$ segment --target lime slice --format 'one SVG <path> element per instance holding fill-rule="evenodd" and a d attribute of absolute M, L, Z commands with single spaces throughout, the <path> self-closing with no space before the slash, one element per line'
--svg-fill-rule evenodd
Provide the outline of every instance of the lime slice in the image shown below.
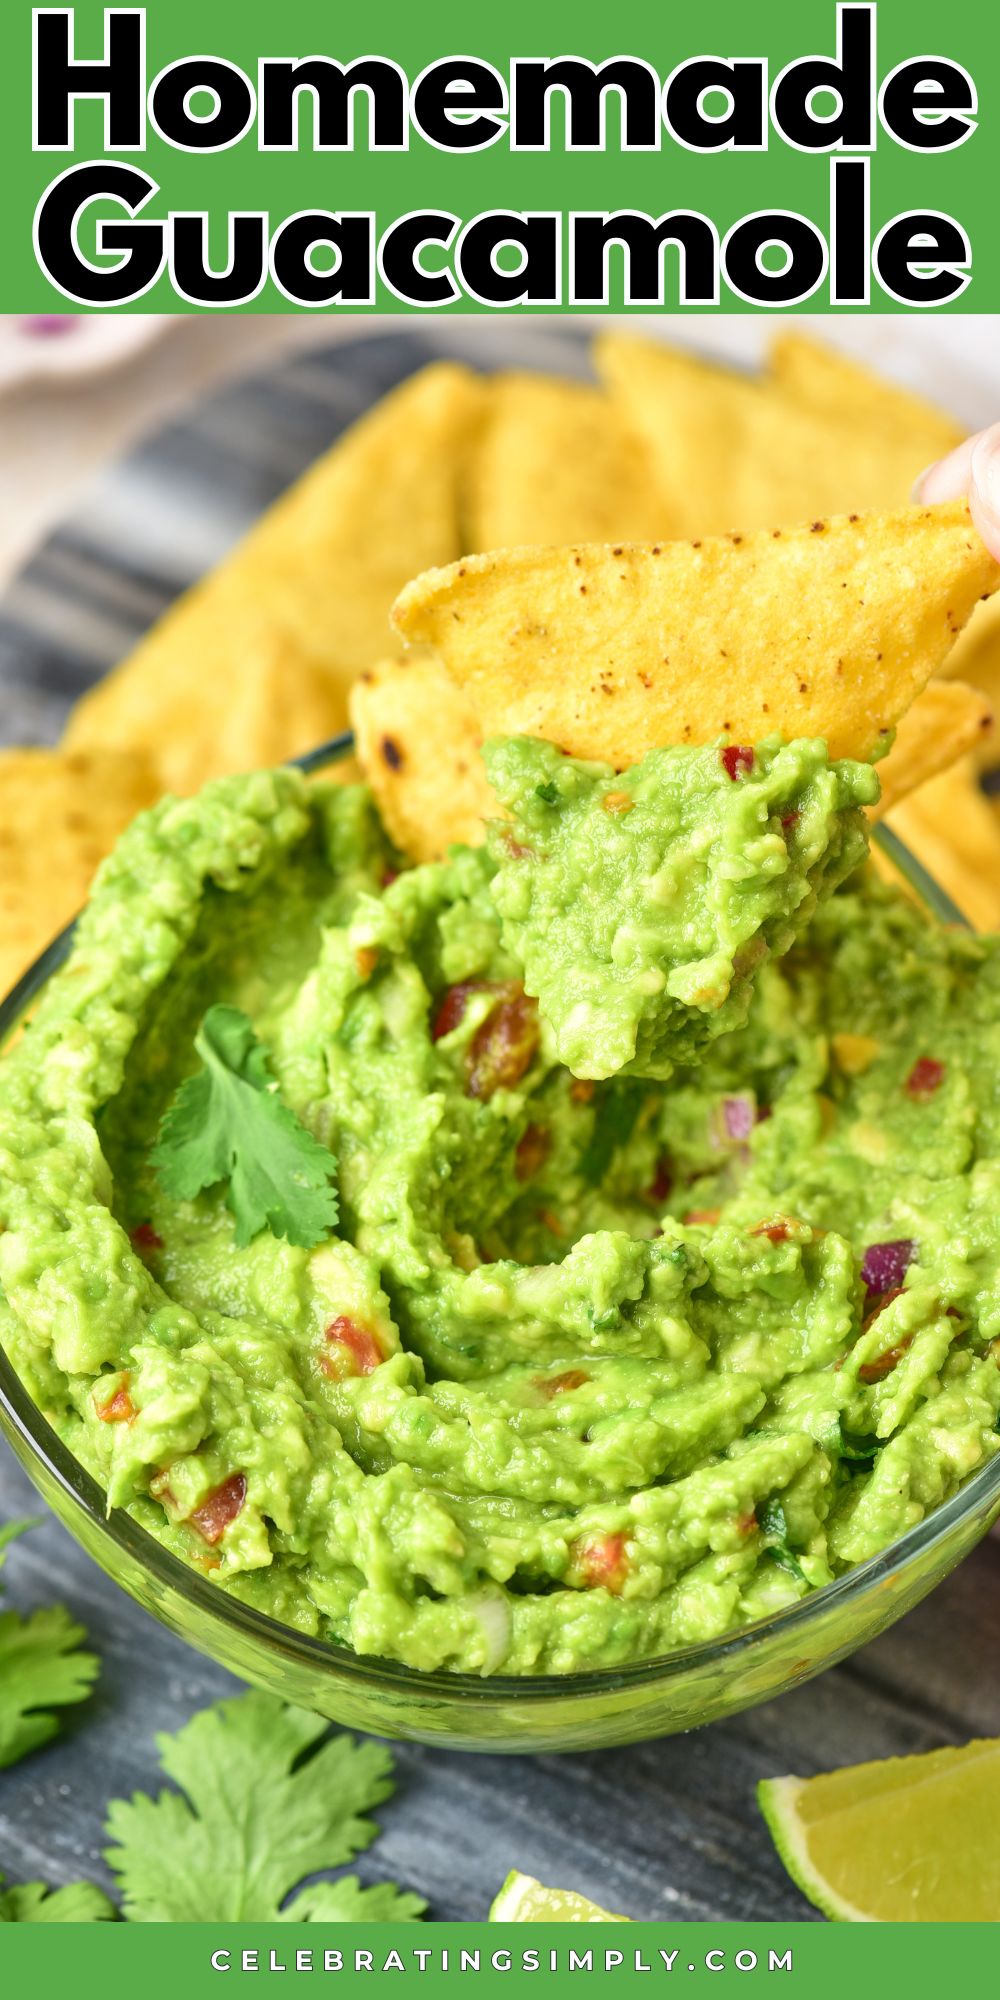
<path fill-rule="evenodd" d="M 923 1755 L 863 1764 L 806 1780 L 791 1776 L 763 1782 L 758 1788 L 759 1804 L 786 1869 L 810 1901 L 832 1919 L 842 1921 L 996 1921 L 1000 1905 L 1000 1851 L 994 1838 L 1000 1812 L 1000 1740 L 984 1740 Z"/>
<path fill-rule="evenodd" d="M 534 1878 L 512 1870 L 490 1908 L 490 1921 L 522 1922 L 535 1921 L 566 1922 L 618 1922 L 631 1920 L 616 1916 L 575 1892 L 546 1888 Z"/>

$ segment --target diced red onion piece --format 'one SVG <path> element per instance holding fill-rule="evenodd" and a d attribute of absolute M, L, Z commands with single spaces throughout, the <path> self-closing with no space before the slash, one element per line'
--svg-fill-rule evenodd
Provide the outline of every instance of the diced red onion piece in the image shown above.
<path fill-rule="evenodd" d="M 861 1273 L 863 1282 L 873 1292 L 880 1293 L 895 1289 L 901 1286 L 906 1273 L 915 1256 L 916 1244 L 912 1239 L 898 1239 L 870 1245 L 865 1253 Z"/>
<path fill-rule="evenodd" d="M 722 1102 L 723 1127 L 726 1135 L 730 1140 L 741 1142 L 749 1139 L 756 1121 L 756 1112 L 754 1102 L 748 1093 L 724 1098 Z"/>

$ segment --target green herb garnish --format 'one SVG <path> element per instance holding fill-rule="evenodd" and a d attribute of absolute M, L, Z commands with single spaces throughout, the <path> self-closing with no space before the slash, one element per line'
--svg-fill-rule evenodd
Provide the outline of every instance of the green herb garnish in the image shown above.
<path fill-rule="evenodd" d="M 204 1067 L 182 1083 L 163 1118 L 151 1160 L 166 1194 L 184 1201 L 226 1180 L 226 1203 L 236 1220 L 236 1244 L 245 1245 L 264 1228 L 296 1245 L 311 1249 L 331 1231 L 338 1218 L 337 1195 L 331 1183 L 337 1164 L 333 1155 L 311 1134 L 278 1095 L 265 1052 L 246 1016 L 235 1007 L 216 1005 L 206 1013 L 194 1043 Z"/>
<path fill-rule="evenodd" d="M 882 1441 L 873 1436 L 854 1434 L 845 1429 L 842 1417 L 832 1419 L 829 1432 L 820 1440 L 823 1448 L 831 1458 L 861 1465 L 871 1465 L 881 1448 Z"/>
<path fill-rule="evenodd" d="M 122 1890 L 122 1914 L 129 1921 L 156 1922 L 392 1921 L 417 1918 L 425 1908 L 424 1900 L 387 1882 L 363 1888 L 355 1876 L 308 1884 L 288 1903 L 289 1894 L 308 1877 L 344 1863 L 371 1844 L 379 1829 L 366 1814 L 393 1792 L 391 1754 L 382 1744 L 329 1734 L 327 1721 L 263 1693 L 251 1692 L 204 1709 L 174 1735 L 157 1739 L 162 1769 L 180 1790 L 111 1802 L 106 1827 L 113 1844 L 105 1856 Z"/>
<path fill-rule="evenodd" d="M 4 1878 L 0 1873 L 0 1922 L 71 1923 L 112 1920 L 118 1915 L 112 1903 L 96 1885 L 82 1881 L 51 1890 L 40 1881 L 3 1886 Z"/>
<path fill-rule="evenodd" d="M 8 1767 L 55 1736 L 61 1721 L 52 1710 L 84 1700 L 99 1670 L 97 1657 L 80 1649 L 85 1633 L 61 1604 L 38 1609 L 24 1616 L 12 1610 L 0 1611 L 0 1768 Z M 7 1545 L 33 1522 L 17 1521 L 0 1530 L 0 1566 Z"/>
<path fill-rule="evenodd" d="M 601 1098 L 596 1108 L 594 1123 L 589 1141 L 580 1158 L 580 1172 L 588 1183 L 595 1186 L 601 1183 L 615 1152 L 630 1139 L 641 1107 L 640 1092 L 611 1087 Z"/>
<path fill-rule="evenodd" d="M 771 1497 L 758 1512 L 758 1524 L 762 1533 L 765 1545 L 773 1560 L 797 1580 L 808 1582 L 801 1564 L 789 1545 L 787 1520 L 782 1503 Z"/>

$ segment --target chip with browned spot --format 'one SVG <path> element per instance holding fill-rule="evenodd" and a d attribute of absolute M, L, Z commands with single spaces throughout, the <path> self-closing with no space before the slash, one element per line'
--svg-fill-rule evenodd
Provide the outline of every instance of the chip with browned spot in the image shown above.
<path fill-rule="evenodd" d="M 857 517 L 841 517 L 788 530 L 676 543 L 507 550 L 429 572 L 406 587 L 394 607 L 393 622 L 405 641 L 434 650 L 471 702 L 485 736 L 523 733 L 547 738 L 569 753 L 626 768 L 659 744 L 709 741 L 721 734 L 746 745 L 773 735 L 825 738 L 832 757 L 867 757 L 941 665 L 978 600 L 1000 584 L 1000 569 L 973 528 L 965 502 Z"/>

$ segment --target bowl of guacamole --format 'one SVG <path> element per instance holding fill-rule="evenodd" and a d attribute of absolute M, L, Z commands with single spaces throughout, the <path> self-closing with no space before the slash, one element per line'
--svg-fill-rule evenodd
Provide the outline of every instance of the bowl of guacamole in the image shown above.
<path fill-rule="evenodd" d="M 76 930 L 10 1000 L 0 1081 L 0 1333 L 4 1425 L 30 1472 L 88 1549 L 155 1613 L 237 1671 L 343 1720 L 378 1731 L 492 1748 L 573 1747 L 683 1729 L 769 1695 L 841 1657 L 920 1599 L 1000 1511 L 999 949 L 877 877 L 866 855 L 871 766 L 831 760 L 818 740 L 658 749 L 623 774 L 520 737 L 487 746 L 489 777 L 508 814 L 483 846 L 410 867 L 388 841 L 367 788 L 290 768 L 220 780 L 139 816 L 104 866 Z"/>

